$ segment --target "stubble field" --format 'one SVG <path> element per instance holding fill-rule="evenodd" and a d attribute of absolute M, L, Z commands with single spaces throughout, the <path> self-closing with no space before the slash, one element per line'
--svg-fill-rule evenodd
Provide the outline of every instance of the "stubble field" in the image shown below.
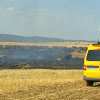
<path fill-rule="evenodd" d="M 27 43 L 13 42 L 0 42 L 0 45 L 5 45 L 3 46 L 8 45 L 13 45 L 11 46 L 15 45 L 26 46 L 24 45 L 33 46 L 49 46 L 50 47 L 55 46 L 66 47 L 70 47 L 74 46 L 79 47 L 88 47 L 89 44 L 93 44 L 89 42 L 51 42 L 37 43 Z"/>
<path fill-rule="evenodd" d="M 99 83 L 95 83 L 94 86 L 95 87 L 87 87 L 85 84 L 85 83 L 82 78 L 82 70 L 48 70 L 42 69 L 44 70 L 38 69 L 34 69 L 36 70 L 1 70 L 0 73 L 0 100 L 99 100 L 100 92 L 100 87 Z"/>

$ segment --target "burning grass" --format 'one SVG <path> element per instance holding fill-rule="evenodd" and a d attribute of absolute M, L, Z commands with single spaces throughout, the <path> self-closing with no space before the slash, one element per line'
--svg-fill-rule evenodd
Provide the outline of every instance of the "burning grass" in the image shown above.
<path fill-rule="evenodd" d="M 82 78 L 82 70 L 42 70 L 37 69 L 33 70 L 1 70 L 0 73 L 0 100 L 73 100 L 91 100 L 98 100 L 100 92 L 100 91 L 99 87 L 96 87 L 100 85 L 98 85 L 95 87 L 86 87 L 84 82 Z"/>

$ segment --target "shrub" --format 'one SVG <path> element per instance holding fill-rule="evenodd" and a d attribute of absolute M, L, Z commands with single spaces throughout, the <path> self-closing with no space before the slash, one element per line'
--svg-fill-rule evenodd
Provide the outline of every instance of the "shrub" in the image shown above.
<path fill-rule="evenodd" d="M 72 54 L 65 54 L 63 57 L 63 59 L 71 59 L 72 58 Z"/>
<path fill-rule="evenodd" d="M 77 48 L 83 51 L 86 51 L 87 49 L 87 47 L 79 47 Z"/>
<path fill-rule="evenodd" d="M 77 49 L 77 47 L 76 46 L 72 46 L 72 49 Z"/>
<path fill-rule="evenodd" d="M 77 50 L 78 53 L 81 53 L 81 50 Z"/>

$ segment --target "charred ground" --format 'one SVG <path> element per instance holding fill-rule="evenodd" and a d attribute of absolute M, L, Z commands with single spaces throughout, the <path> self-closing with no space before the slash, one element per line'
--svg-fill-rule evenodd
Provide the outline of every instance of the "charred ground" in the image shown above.
<path fill-rule="evenodd" d="M 87 47 L 75 47 L 75 46 L 71 48 L 64 47 L 60 47 L 54 46 L 55 47 L 41 46 L 17 46 L 5 45 L 7 46 L 0 45 L 0 68 L 3 69 L 14 69 L 23 68 L 22 66 L 29 64 L 27 65 L 32 66 L 34 67 L 29 67 L 29 68 L 46 69 L 82 69 L 83 63 L 83 58 L 78 58 L 80 57 L 73 58 L 72 55 L 72 51 L 73 53 L 76 49 L 81 55 L 81 51 L 86 51 Z M 25 69 L 27 69 L 26 67 Z"/>

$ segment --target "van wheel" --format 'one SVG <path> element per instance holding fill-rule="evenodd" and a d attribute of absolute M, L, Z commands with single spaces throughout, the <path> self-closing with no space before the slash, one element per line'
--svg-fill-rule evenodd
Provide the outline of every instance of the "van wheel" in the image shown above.
<path fill-rule="evenodd" d="M 93 86 L 93 83 L 95 82 L 91 81 L 86 81 L 86 85 L 89 86 Z"/>

